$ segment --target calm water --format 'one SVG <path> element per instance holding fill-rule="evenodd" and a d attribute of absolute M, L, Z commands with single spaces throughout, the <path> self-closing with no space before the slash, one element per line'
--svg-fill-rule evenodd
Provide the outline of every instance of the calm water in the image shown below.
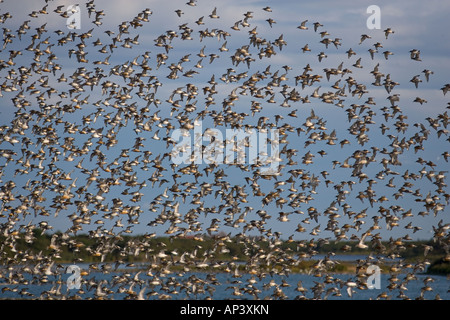
<path fill-rule="evenodd" d="M 178 285 L 169 284 L 169 289 L 174 289 L 180 293 L 172 295 L 172 299 L 203 299 L 210 296 L 214 299 L 220 300 L 237 298 L 242 299 L 256 299 L 248 293 L 238 297 L 234 296 L 232 286 L 243 288 L 247 286 L 251 275 L 245 274 L 238 278 L 234 278 L 232 274 L 224 273 L 216 273 L 217 284 L 213 286 L 214 290 L 209 292 L 204 285 L 204 293 L 196 294 L 188 294 Z M 261 291 L 258 295 L 258 299 L 271 298 L 276 288 L 270 284 L 274 282 L 279 285 L 284 281 L 289 285 L 282 288 L 286 299 L 295 299 L 299 294 L 296 289 L 298 281 L 302 281 L 302 286 L 308 290 L 304 295 L 308 298 L 313 298 L 314 294 L 311 289 L 318 283 L 323 282 L 324 278 L 319 278 L 306 274 L 292 274 L 288 276 L 269 275 L 253 285 Z M 23 298 L 31 298 L 26 296 L 22 296 L 18 293 L 23 289 L 37 297 L 44 291 L 58 289 L 68 296 L 78 295 L 85 299 L 94 297 L 95 288 L 90 290 L 84 282 L 81 287 L 87 293 L 79 295 L 75 289 L 67 290 L 67 280 L 70 275 L 66 274 L 59 277 L 49 276 L 49 284 L 41 285 L 31 283 L 27 285 L 10 285 L 0 284 L 0 299 Z M 434 299 L 437 294 L 444 300 L 450 300 L 450 281 L 444 276 L 433 276 L 417 274 L 417 280 L 411 280 L 407 285 L 407 289 L 403 293 L 409 298 L 414 299 L 420 296 L 421 289 L 424 285 L 423 280 L 427 277 L 431 277 L 435 280 L 428 285 L 434 290 L 425 292 L 424 299 Z M 381 289 L 369 289 L 363 290 L 355 289 L 351 297 L 347 294 L 346 287 L 340 288 L 341 296 L 336 296 L 330 293 L 327 299 L 346 299 L 361 300 L 376 299 L 379 294 L 385 292 L 393 299 L 399 299 L 399 290 L 397 289 L 391 291 L 387 288 L 389 275 L 381 274 Z M 207 273 L 187 273 L 181 276 L 173 274 L 159 278 L 167 285 L 169 278 L 182 282 L 189 278 L 207 281 Z M 117 277 L 123 274 L 122 272 L 105 274 L 99 272 L 84 276 L 84 280 L 94 280 L 98 282 L 105 279 L 110 283 L 102 286 L 111 285 Z M 150 292 L 162 293 L 160 285 L 156 285 L 151 288 L 147 286 L 145 293 L 148 299 L 157 299 Z M 121 300 L 128 295 L 125 293 L 114 293 L 107 296 L 107 298 Z M 344 281 L 353 280 L 352 275 L 341 274 L 334 277 Z M 151 278 L 142 272 L 138 275 L 140 280 L 147 280 Z M 332 284 L 324 287 L 325 292 L 319 296 L 324 299 L 326 290 L 336 285 Z M 138 271 L 130 270 L 128 278 L 133 278 Z M 117 292 L 120 285 L 116 283 L 110 290 Z M 139 284 L 132 289 L 138 293 L 141 288 Z M 5 287 L 18 290 L 15 293 L 4 289 Z M 404 275 L 400 274 L 398 283 L 402 282 Z M 60 279 L 60 285 L 52 283 Z M 123 288 L 129 288 L 130 284 L 125 284 Z M 198 287 L 202 287 L 201 283 Z"/>

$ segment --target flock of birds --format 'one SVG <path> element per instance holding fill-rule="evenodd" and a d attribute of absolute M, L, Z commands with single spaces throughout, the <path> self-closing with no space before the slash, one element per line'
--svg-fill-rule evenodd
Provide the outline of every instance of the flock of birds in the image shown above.
<path fill-rule="evenodd" d="M 412 218 L 437 219 L 431 231 L 433 242 L 447 253 L 445 260 L 450 261 L 449 224 L 444 221 L 449 198 L 445 167 L 448 160 L 448 108 L 410 126 L 397 89 L 399 84 L 387 68 L 392 53 L 379 41 L 366 48 L 372 37 L 364 33 L 356 44 L 358 50 L 345 49 L 341 38 L 331 36 L 322 23 L 305 20 L 299 22 L 296 38 L 299 43 L 304 35 L 315 37 L 324 50 L 313 57 L 314 44 L 300 44 L 296 65 L 284 65 L 278 70 L 274 61 L 288 49 L 288 37 L 265 38 L 264 27 L 275 33 L 278 24 L 270 6 L 261 9 L 269 19 L 254 21 L 254 12 L 246 12 L 226 29 L 209 27 L 222 19 L 220 9 L 211 8 L 210 14 L 185 23 L 185 11 L 195 12 L 197 0 L 188 0 L 187 7 L 173 12 L 183 23 L 157 36 L 150 45 L 141 40 L 156 13 L 147 8 L 114 29 L 104 31 L 103 23 L 107 14 L 91 0 L 78 7 L 89 16 L 80 29 L 49 30 L 47 19 L 60 17 L 63 23 L 72 13 L 48 0 L 40 10 L 32 11 L 20 25 L 9 12 L 0 14 L 3 36 L 0 65 L 2 112 L 10 122 L 0 127 L 1 176 L 0 245 L 0 283 L 3 293 L 14 290 L 21 297 L 44 299 L 67 299 L 91 292 L 94 298 L 107 299 L 115 293 L 125 294 L 127 299 L 166 299 L 212 293 L 218 281 L 214 270 L 226 270 L 232 277 L 229 288 L 230 297 L 287 298 L 283 291 L 290 284 L 270 279 L 274 274 L 288 276 L 297 263 L 314 257 L 320 244 L 350 239 L 356 248 L 370 249 L 373 254 L 357 262 L 357 271 L 351 280 L 342 281 L 329 270 L 337 264 L 334 251 L 317 260 L 310 272 L 315 278 L 315 286 L 307 289 L 299 282 L 295 299 L 330 297 L 367 289 L 367 267 L 393 257 L 388 285 L 378 292 L 377 299 L 388 299 L 394 292 L 408 300 L 407 287 L 428 265 L 429 246 L 424 246 L 424 259 L 408 264 L 400 256 L 411 240 L 410 235 L 423 229 Z M 195 121 L 201 120 L 216 128 L 266 131 L 274 127 L 280 131 L 280 165 L 277 174 L 263 175 L 260 170 L 264 163 L 242 164 L 173 164 L 170 151 L 178 142 L 170 137 L 174 129 L 193 130 Z M 82 288 L 74 291 L 64 291 L 65 268 L 60 262 L 60 252 L 65 246 L 74 252 L 74 265 L 84 262 L 76 254 L 82 250 L 99 260 L 81 272 Z M 164 250 L 164 244 L 150 246 L 158 227 L 169 238 L 191 237 L 201 245 L 206 236 L 214 239 L 214 248 L 201 254 Z M 130 257 L 144 254 L 149 262 L 144 271 L 114 275 L 110 281 L 89 276 L 95 272 L 112 273 Z M 68 229 L 52 235 L 50 246 L 39 253 L 32 251 L 35 227 L 51 234 L 56 229 L 52 223 L 63 219 Z M 245 245 L 245 271 L 250 277 L 244 281 L 237 260 L 221 261 L 217 256 L 227 252 L 230 241 Z M 342 53 L 342 63 L 314 71 L 308 59 L 325 65 L 332 50 Z M 123 249 L 116 244 L 125 235 L 132 234 L 136 226 L 145 226 L 142 240 L 132 240 Z M 380 61 L 370 70 L 374 83 L 359 82 L 353 75 L 367 69 L 363 61 Z M 433 79 L 434 71 L 426 69 L 409 80 L 414 89 Z M 429 159 L 425 148 L 430 140 L 443 144 L 440 161 Z M 87 248 L 70 236 L 86 232 L 97 244 Z M 53 283 L 53 287 L 38 294 L 30 293 L 27 286 Z M 426 277 L 419 298 L 432 291 L 432 277 Z M 388 99 L 383 101 L 370 95 L 369 89 L 384 90 Z M 404 227 L 405 236 L 384 238 L 380 232 L 393 232 Z M 344 116 L 349 126 L 327 119 L 327 113 Z M 404 155 L 421 167 L 402 170 Z M 115 262 L 103 261 L 108 254 L 119 251 L 123 259 Z M 411 63 L 421 63 L 420 49 L 410 50 Z M 274 226 L 290 224 L 292 235 L 276 231 Z M 16 248 L 20 236 L 30 245 L 26 251 Z M 387 44 L 395 31 L 389 27 L 383 31 Z M 382 196 L 377 186 L 381 184 L 393 191 Z M 296 243 L 296 250 L 282 248 L 284 242 Z M 387 143 L 378 145 L 371 140 L 371 133 Z M 436 94 L 447 94 L 450 84 L 444 84 Z M 256 283 L 263 282 L 269 293 L 266 297 Z M 419 96 L 413 101 L 426 107 L 427 101 Z M 189 271 L 206 269 L 204 278 Z M 365 46 L 367 57 L 355 52 Z M 237 46 L 233 39 L 248 39 Z M 342 251 L 352 251 L 352 245 L 346 245 Z M 412 208 L 401 206 L 403 198 Z"/>

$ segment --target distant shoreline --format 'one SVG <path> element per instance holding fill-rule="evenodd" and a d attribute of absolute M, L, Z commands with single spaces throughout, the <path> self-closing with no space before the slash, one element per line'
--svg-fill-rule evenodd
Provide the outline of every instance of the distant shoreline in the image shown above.
<path fill-rule="evenodd" d="M 168 269 L 180 270 L 184 267 L 201 272 L 205 270 L 217 271 L 223 266 L 199 268 L 195 268 L 207 255 L 209 262 L 213 261 L 225 264 L 233 263 L 240 264 L 239 272 L 249 272 L 250 265 L 243 265 L 250 259 L 255 259 L 255 267 L 258 271 L 271 268 L 288 268 L 290 273 L 308 273 L 322 257 L 327 257 L 336 264 L 327 266 L 327 272 L 349 274 L 356 272 L 356 261 L 349 260 L 341 261 L 338 257 L 362 256 L 363 260 L 370 256 L 374 257 L 373 263 L 378 264 L 384 274 L 389 272 L 390 257 L 397 257 L 412 265 L 426 260 L 430 263 L 424 273 L 446 275 L 450 274 L 450 262 L 444 260 L 446 253 L 434 240 L 404 241 L 403 249 L 399 251 L 390 251 L 388 242 L 377 244 L 386 247 L 381 251 L 370 242 L 366 242 L 366 248 L 361 248 L 356 241 L 331 241 L 314 243 L 309 241 L 293 240 L 277 241 L 276 246 L 270 247 L 268 241 L 261 241 L 257 236 L 249 243 L 245 243 L 238 237 L 232 237 L 228 235 L 204 235 L 200 237 L 157 237 L 153 235 L 122 235 L 118 237 L 112 237 L 107 240 L 114 244 L 114 249 L 104 252 L 98 250 L 97 239 L 85 234 L 66 237 L 63 241 L 60 232 L 48 234 L 37 228 L 33 231 L 34 238 L 32 243 L 25 241 L 23 233 L 16 236 L 16 251 L 27 253 L 29 261 L 35 261 L 39 255 L 46 256 L 50 255 L 56 264 L 84 263 L 93 264 L 102 262 L 111 264 L 142 263 L 149 262 L 161 264 L 159 256 L 163 256 L 162 260 L 168 261 Z M 137 254 L 122 251 L 130 242 L 145 248 Z M 289 254 L 289 262 L 283 263 L 279 261 L 276 253 L 279 249 Z M 184 265 L 178 261 L 184 253 L 189 257 Z M 15 252 L 5 252 L 6 256 L 13 256 Z M 429 248 L 429 252 L 424 256 L 424 247 Z M 59 240 L 52 244 L 52 240 L 55 236 Z"/>
<path fill-rule="evenodd" d="M 435 275 L 444 276 L 450 276 L 450 263 L 443 261 L 443 259 L 436 259 L 428 266 L 426 271 L 422 272 L 416 272 L 415 274 Z M 357 266 L 355 261 L 343 261 L 336 258 L 336 267 L 332 268 L 320 274 L 356 274 L 356 268 Z M 308 267 L 316 263 L 321 259 L 309 259 L 308 261 L 304 261 L 305 265 L 297 267 L 289 268 L 289 274 L 301 274 L 314 275 L 314 268 Z M 150 263 L 143 261 L 138 261 L 135 266 L 127 267 L 119 267 L 110 271 L 110 273 L 133 272 L 145 271 L 149 269 L 145 267 Z M 210 266 L 205 268 L 194 267 L 190 267 L 188 272 L 203 273 L 232 273 L 232 271 L 227 271 L 225 266 L 217 268 Z M 239 272 L 242 274 L 251 274 L 251 272 L 246 269 L 245 261 L 235 261 Z M 169 269 L 172 273 L 185 272 L 182 265 L 172 265 Z M 390 274 L 390 266 L 387 262 L 386 264 L 380 264 L 380 272 L 383 274 Z M 116 261 L 105 261 L 103 262 L 91 262 L 88 264 L 114 264 Z M 73 261 L 58 261 L 58 264 L 73 264 Z M 408 273 L 407 269 L 394 272 L 398 274 L 404 274 Z M 259 271 L 266 273 L 269 273 L 269 271 L 263 268 Z M 96 272 L 96 270 L 89 271 L 82 268 L 82 270 L 90 272 Z"/>

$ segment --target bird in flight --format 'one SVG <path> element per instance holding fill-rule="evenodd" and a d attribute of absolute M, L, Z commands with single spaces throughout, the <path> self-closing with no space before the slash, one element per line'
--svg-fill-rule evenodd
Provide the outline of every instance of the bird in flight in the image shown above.
<path fill-rule="evenodd" d="M 407 43 L 401 29 L 372 30 L 369 34 L 344 33 L 342 22 L 317 21 L 304 10 L 302 20 L 288 20 L 277 3 L 262 7 L 246 6 L 185 0 L 178 7 L 160 6 L 110 10 L 98 1 L 89 0 L 72 7 L 51 1 L 14 4 L 1 1 L 2 43 L 0 98 L 3 102 L 0 129 L 0 260 L 1 298 L 46 299 L 207 299 L 236 297 L 262 299 L 353 298 L 367 288 L 369 266 L 381 266 L 388 275 L 384 290 L 373 296 L 383 300 L 398 289 L 400 299 L 414 293 L 407 285 L 431 267 L 431 256 L 440 255 L 448 262 L 448 166 L 448 102 L 443 105 L 450 83 L 440 83 L 443 71 L 416 65 L 431 63 L 418 49 L 399 49 L 395 42 Z M 433 291 L 433 279 L 427 275 L 415 293 L 418 299 L 426 298 Z M 359 252 L 364 257 L 347 264 L 339 255 Z M 414 237 L 431 236 L 429 243 L 416 245 Z M 78 289 L 64 281 L 65 276 L 81 281 Z M 420 252 L 417 259 L 404 260 L 411 251 Z M 340 268 L 349 271 L 343 281 Z M 66 262 L 80 268 L 65 268 Z"/>

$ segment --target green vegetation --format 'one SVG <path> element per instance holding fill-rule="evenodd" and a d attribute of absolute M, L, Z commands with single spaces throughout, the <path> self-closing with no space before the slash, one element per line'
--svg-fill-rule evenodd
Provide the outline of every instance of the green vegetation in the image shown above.
<path fill-rule="evenodd" d="M 60 263 L 70 263 L 76 260 L 88 263 L 121 261 L 125 263 L 136 262 L 152 262 L 156 255 L 161 252 L 168 255 L 178 257 L 184 253 L 196 253 L 197 260 L 201 260 L 205 251 L 214 252 L 215 260 L 224 262 L 231 261 L 237 261 L 246 262 L 257 254 L 266 254 L 273 251 L 274 246 L 280 248 L 279 252 L 290 252 L 296 261 L 289 267 L 291 272 L 304 272 L 311 269 L 316 262 L 314 258 L 309 260 L 311 253 L 325 255 L 331 252 L 340 255 L 369 255 L 376 256 L 376 251 L 371 249 L 371 243 L 367 243 L 368 249 L 359 248 L 356 242 L 350 241 L 315 243 L 308 241 L 276 241 L 276 244 L 254 238 L 250 240 L 244 240 L 238 237 L 228 238 L 224 235 L 204 236 L 200 238 L 154 237 L 147 235 L 107 235 L 100 240 L 89 234 L 82 234 L 63 238 L 63 233 L 57 232 L 52 234 L 42 233 L 40 229 L 35 229 L 31 236 L 20 233 L 15 236 L 15 243 L 7 243 L 5 237 L 0 236 L 0 241 L 3 245 L 3 252 L 0 252 L 0 263 L 4 264 L 8 259 L 17 254 L 22 255 L 22 261 L 31 260 L 36 260 L 36 256 L 52 256 Z M 401 250 L 395 252 L 407 261 L 413 263 L 424 260 L 424 247 L 429 249 L 426 257 L 428 261 L 433 261 L 429 268 L 428 272 L 436 274 L 450 274 L 450 264 L 442 259 L 445 255 L 444 250 L 431 240 L 404 242 Z M 357 263 L 350 261 L 342 261 L 331 267 L 330 271 L 339 272 L 355 272 Z M 284 264 L 277 262 L 276 252 L 270 266 L 282 269 Z M 383 245 L 389 253 L 389 243 L 382 242 Z M 107 250 L 99 243 L 108 244 Z M 382 270 L 386 271 L 387 267 L 381 265 Z"/>
<path fill-rule="evenodd" d="M 450 275 L 450 263 L 449 261 L 445 261 L 442 257 L 441 259 L 438 259 L 431 263 L 427 271 L 428 274 L 441 274 Z"/>

